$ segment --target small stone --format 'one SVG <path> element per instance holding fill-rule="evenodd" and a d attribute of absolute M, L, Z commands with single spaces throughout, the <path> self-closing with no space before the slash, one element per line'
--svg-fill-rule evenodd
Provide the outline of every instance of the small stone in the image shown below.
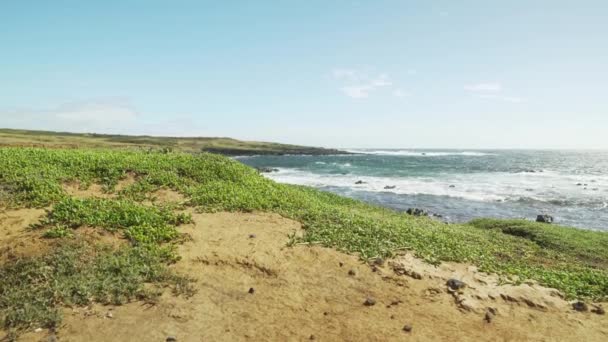
<path fill-rule="evenodd" d="M 453 279 L 449 279 L 446 284 L 451 290 L 458 290 L 463 288 L 467 285 L 463 282 L 459 280 L 452 278 Z"/>
<path fill-rule="evenodd" d="M 339 266 L 342 267 L 343 267 L 344 263 L 343 262 L 339 262 Z"/>
<path fill-rule="evenodd" d="M 588 311 L 588 307 L 587 304 L 581 301 L 577 301 L 572 304 L 573 309 L 580 312 L 584 312 Z"/>
<path fill-rule="evenodd" d="M 376 304 L 376 300 L 372 298 L 369 297 L 365 300 L 364 305 L 367 306 L 374 306 Z"/>
<path fill-rule="evenodd" d="M 41 328 L 37 328 L 33 331 L 37 333 L 39 332 L 42 332 L 44 330 Z"/>
<path fill-rule="evenodd" d="M 391 319 L 395 319 L 395 315 L 391 315 L 390 318 Z"/>
<path fill-rule="evenodd" d="M 382 266 L 384 263 L 384 259 L 380 257 L 376 257 L 378 258 L 375 258 L 373 262 L 375 265 Z"/>
<path fill-rule="evenodd" d="M 601 306 L 597 306 L 590 311 L 599 315 L 604 315 L 605 313 L 605 309 Z"/>
<path fill-rule="evenodd" d="M 177 342 L 177 339 L 173 336 L 169 336 L 166 338 L 166 342 Z"/>
<path fill-rule="evenodd" d="M 491 323 L 494 317 L 494 314 L 488 310 L 489 311 L 486 311 L 484 319 L 486 322 Z"/>
<path fill-rule="evenodd" d="M 254 234 L 249 234 L 249 238 L 252 239 L 256 238 L 256 235 Z"/>
<path fill-rule="evenodd" d="M 407 332 L 411 332 L 413 328 L 412 327 L 411 325 L 408 324 L 404 325 L 403 330 L 403 331 Z"/>
<path fill-rule="evenodd" d="M 255 290 L 252 286 L 248 291 L 249 294 L 254 294 L 255 292 Z"/>
<path fill-rule="evenodd" d="M 453 185 L 449 185 L 450 188 L 454 188 L 457 186 Z"/>
<path fill-rule="evenodd" d="M 310 335 L 309 339 L 311 340 L 315 340 L 316 338 L 316 336 L 314 335 Z"/>
<path fill-rule="evenodd" d="M 113 316 L 112 312 L 107 312 L 106 315 L 107 318 L 113 318 Z"/>
<path fill-rule="evenodd" d="M 356 272 L 352 269 L 348 271 L 348 275 L 351 276 L 355 276 L 356 274 Z"/>

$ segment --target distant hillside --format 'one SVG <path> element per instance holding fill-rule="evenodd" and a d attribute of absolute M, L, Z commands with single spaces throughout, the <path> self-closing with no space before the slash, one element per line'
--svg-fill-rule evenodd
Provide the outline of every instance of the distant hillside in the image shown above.
<path fill-rule="evenodd" d="M 87 133 L 77 133 L 23 130 L 12 129 L 0 129 L 0 146 L 17 146 L 63 148 L 130 148 L 161 149 L 165 148 L 187 152 L 209 152 L 233 156 L 238 155 L 259 155 L 308 154 L 313 155 L 346 154 L 345 152 L 334 149 L 330 149 L 264 142 L 242 141 L 230 138 L 220 137 L 167 137 L 145 136 L 115 135 Z"/>

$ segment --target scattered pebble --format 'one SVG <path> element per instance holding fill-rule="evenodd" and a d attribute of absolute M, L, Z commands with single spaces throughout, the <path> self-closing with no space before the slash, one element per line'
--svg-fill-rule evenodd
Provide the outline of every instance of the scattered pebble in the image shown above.
<path fill-rule="evenodd" d="M 254 234 L 249 234 L 249 238 L 252 239 L 256 238 L 256 235 Z"/>
<path fill-rule="evenodd" d="M 113 316 L 112 312 L 107 312 L 106 315 L 107 318 L 113 318 Z"/>
<path fill-rule="evenodd" d="M 391 319 L 395 319 L 395 315 L 391 315 L 390 318 Z"/>
<path fill-rule="evenodd" d="M 37 333 L 39 332 L 42 332 L 44 330 L 41 328 L 37 328 L 33 331 Z"/>
<path fill-rule="evenodd" d="M 597 306 L 590 311 L 599 315 L 604 315 L 605 313 L 605 309 L 601 306 Z"/>
<path fill-rule="evenodd" d="M 356 272 L 352 269 L 348 271 L 348 275 L 351 276 L 355 276 L 356 274 Z"/>
<path fill-rule="evenodd" d="M 588 311 L 588 307 L 587 304 L 581 301 L 577 301 L 572 304 L 573 309 L 580 312 L 584 312 Z"/>
<path fill-rule="evenodd" d="M 310 335 L 309 339 L 311 340 L 315 340 L 316 339 L 315 335 Z"/>
<path fill-rule="evenodd" d="M 343 262 L 339 262 L 339 266 L 342 267 L 343 267 L 344 263 Z"/>
<path fill-rule="evenodd" d="M 382 266 L 384 263 L 384 259 L 380 257 L 376 257 L 378 258 L 375 258 L 373 262 L 375 265 Z"/>
<path fill-rule="evenodd" d="M 407 332 L 411 332 L 412 330 L 412 326 L 410 324 L 406 324 L 405 326 L 404 324 L 403 331 Z"/>
<path fill-rule="evenodd" d="M 52 334 L 53 335 L 49 335 L 47 339 L 47 342 L 57 342 L 57 338 L 56 335 Z"/>
<path fill-rule="evenodd" d="M 330 314 L 328 312 L 324 312 L 323 315 L 326 316 Z"/>
<path fill-rule="evenodd" d="M 369 297 L 365 300 L 364 305 L 367 306 L 374 306 L 376 304 L 376 300 L 372 298 Z"/>
<path fill-rule="evenodd" d="M 484 319 L 487 323 L 491 323 L 494 317 L 494 314 L 489 310 L 487 311 L 486 311 Z"/>
<path fill-rule="evenodd" d="M 447 281 L 446 284 L 450 289 L 454 290 L 458 290 L 463 288 L 467 285 L 463 282 L 459 280 L 452 278 Z"/>
<path fill-rule="evenodd" d="M 254 294 L 255 292 L 255 290 L 252 286 L 248 291 L 249 294 Z"/>
<path fill-rule="evenodd" d="M 177 339 L 173 336 L 169 336 L 166 338 L 166 342 L 177 342 Z"/>

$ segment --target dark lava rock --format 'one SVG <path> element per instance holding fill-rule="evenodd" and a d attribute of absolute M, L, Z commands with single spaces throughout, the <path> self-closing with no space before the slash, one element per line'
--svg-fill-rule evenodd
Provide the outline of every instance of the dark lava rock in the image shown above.
<path fill-rule="evenodd" d="M 403 331 L 407 332 L 411 332 L 413 328 L 411 325 L 407 324 L 405 326 L 404 324 Z"/>
<path fill-rule="evenodd" d="M 542 215 L 538 215 L 536 219 L 536 222 L 547 223 L 553 223 L 554 219 L 553 217 L 549 215 L 544 214 Z"/>
<path fill-rule="evenodd" d="M 590 311 L 594 313 L 595 313 L 599 315 L 604 315 L 605 313 L 605 309 L 601 306 L 597 306 L 595 307 Z"/>
<path fill-rule="evenodd" d="M 428 216 L 428 212 L 425 211 L 425 210 L 417 208 L 410 208 L 408 209 L 407 209 L 406 213 L 413 216 Z"/>
<path fill-rule="evenodd" d="M 359 180 L 354 183 L 358 185 L 362 184 L 366 184 L 367 183 L 361 180 Z"/>
<path fill-rule="evenodd" d="M 454 290 L 458 290 L 463 288 L 467 285 L 463 282 L 459 280 L 452 278 L 447 281 L 446 284 L 450 289 Z"/>
<path fill-rule="evenodd" d="M 348 275 L 351 276 L 355 276 L 356 274 L 356 272 L 352 269 L 348 271 Z"/>
<path fill-rule="evenodd" d="M 376 304 L 376 300 L 372 298 L 368 297 L 363 304 L 366 306 L 374 306 Z"/>
<path fill-rule="evenodd" d="M 250 294 L 254 294 L 255 293 L 255 289 L 253 287 L 249 289 L 248 292 Z"/>
<path fill-rule="evenodd" d="M 257 168 L 256 168 L 259 173 L 268 173 L 277 172 L 280 170 L 276 168 L 264 167 L 259 167 Z"/>
<path fill-rule="evenodd" d="M 588 307 L 587 304 L 581 301 L 578 301 L 572 304 L 573 309 L 580 312 L 584 312 L 588 311 Z"/>
<path fill-rule="evenodd" d="M 394 185 L 390 185 L 390 186 L 388 185 L 383 188 L 388 190 L 389 189 L 394 189 L 397 187 Z"/>

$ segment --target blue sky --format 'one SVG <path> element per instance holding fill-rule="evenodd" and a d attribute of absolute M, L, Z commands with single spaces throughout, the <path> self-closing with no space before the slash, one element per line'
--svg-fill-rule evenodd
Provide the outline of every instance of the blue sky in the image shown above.
<path fill-rule="evenodd" d="M 115 133 L 192 136 L 228 136 L 243 139 L 341 147 L 518 148 L 608 148 L 608 1 L 239 1 L 58 1 L 9 0 L 0 2 L 0 127 Z"/>

